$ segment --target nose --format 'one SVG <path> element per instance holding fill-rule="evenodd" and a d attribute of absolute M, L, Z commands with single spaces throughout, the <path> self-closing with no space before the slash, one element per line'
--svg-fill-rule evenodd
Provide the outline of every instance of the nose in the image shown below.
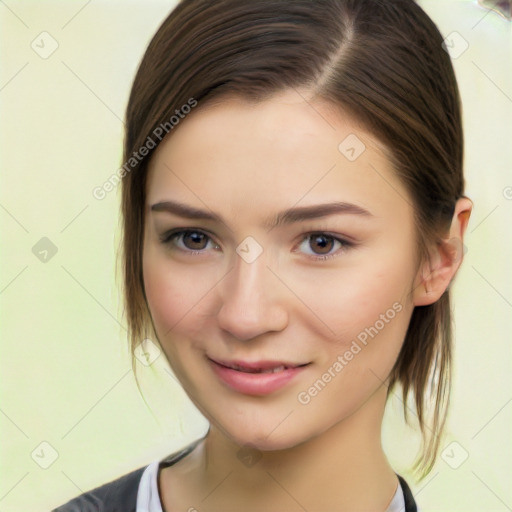
<path fill-rule="evenodd" d="M 240 340 L 246 341 L 269 332 L 283 330 L 288 324 L 288 314 L 285 303 L 286 298 L 282 295 L 284 291 L 278 280 L 273 273 L 267 266 L 265 252 L 255 261 L 248 263 L 236 254 L 234 266 L 223 281 L 222 296 L 222 304 L 217 316 L 218 326 Z"/>

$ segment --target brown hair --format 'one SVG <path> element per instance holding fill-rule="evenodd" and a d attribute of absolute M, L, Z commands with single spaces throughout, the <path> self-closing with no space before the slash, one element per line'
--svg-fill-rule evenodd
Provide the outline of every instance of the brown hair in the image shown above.
<path fill-rule="evenodd" d="M 182 0 L 163 23 L 148 46 L 134 81 L 127 109 L 124 161 L 129 161 L 140 148 L 156 146 L 155 134 L 172 129 L 169 121 L 181 107 L 197 100 L 200 109 L 207 101 L 226 95 L 235 95 L 257 103 L 286 88 L 306 87 L 318 97 L 341 108 L 359 122 L 388 148 L 393 166 L 405 186 L 414 205 L 419 262 L 427 261 L 429 246 L 438 242 L 449 226 L 456 202 L 463 194 L 463 140 L 459 91 L 450 58 L 442 47 L 443 38 L 434 23 L 413 0 L 213 0 Z M 449 294 L 448 289 L 436 303 L 414 309 L 403 346 L 390 376 L 388 396 L 398 382 L 402 387 L 405 419 L 409 392 L 413 395 L 423 439 L 423 452 L 414 465 L 423 478 L 433 467 L 446 417 L 450 385 L 452 339 Z M 145 297 L 142 263 L 146 174 L 153 148 L 135 161 L 122 181 L 123 259 L 125 304 L 132 350 L 151 332 L 151 318 Z M 425 416 L 430 408 L 433 419 L 429 428 Z"/>

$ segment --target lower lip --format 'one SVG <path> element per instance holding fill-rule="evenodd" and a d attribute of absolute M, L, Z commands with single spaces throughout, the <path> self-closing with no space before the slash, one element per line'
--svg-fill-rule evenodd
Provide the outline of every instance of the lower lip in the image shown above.
<path fill-rule="evenodd" d="M 259 396 L 269 394 L 282 388 L 298 374 L 306 368 L 304 366 L 286 369 L 275 373 L 248 373 L 240 371 L 220 365 L 210 360 L 213 370 L 223 383 L 238 392 L 249 395 L 255 395 Z"/>

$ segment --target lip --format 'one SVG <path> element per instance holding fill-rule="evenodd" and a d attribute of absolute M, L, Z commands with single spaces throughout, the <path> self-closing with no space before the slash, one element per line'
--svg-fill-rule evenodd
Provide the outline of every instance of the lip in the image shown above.
<path fill-rule="evenodd" d="M 309 363 L 303 364 L 284 361 L 256 361 L 252 362 L 239 360 L 227 361 L 215 360 L 208 358 L 214 372 L 224 384 L 234 390 L 244 394 L 257 396 L 268 395 L 282 388 L 292 380 L 297 375 L 304 370 Z M 274 369 L 279 369 L 271 374 L 268 371 Z"/>

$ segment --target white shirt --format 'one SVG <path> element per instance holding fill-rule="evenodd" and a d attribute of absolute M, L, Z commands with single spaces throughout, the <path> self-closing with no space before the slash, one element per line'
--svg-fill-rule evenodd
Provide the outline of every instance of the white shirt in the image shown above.
<path fill-rule="evenodd" d="M 158 472 L 160 461 L 155 461 L 148 466 L 143 473 L 139 485 L 137 497 L 137 503 L 136 512 L 163 512 L 158 489 Z M 398 483 L 397 489 L 390 504 L 385 512 L 404 512 L 405 508 L 405 503 L 402 489 Z M 421 512 L 419 508 L 417 512 Z"/>
<path fill-rule="evenodd" d="M 160 461 L 155 461 L 148 466 L 143 473 L 138 488 L 136 512 L 163 512 L 159 495 L 157 481 L 159 465 Z"/>

